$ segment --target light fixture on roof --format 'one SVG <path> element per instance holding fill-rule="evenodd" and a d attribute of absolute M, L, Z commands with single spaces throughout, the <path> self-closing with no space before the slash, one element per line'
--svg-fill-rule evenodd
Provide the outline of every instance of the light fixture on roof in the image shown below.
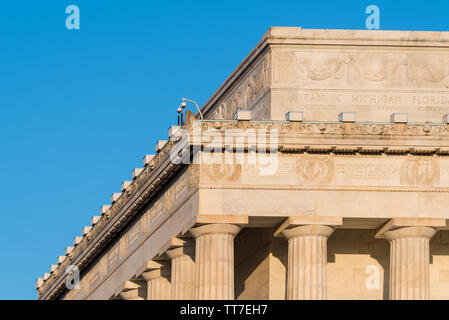
<path fill-rule="evenodd" d="M 182 101 L 180 106 L 177 110 L 179 114 L 180 112 L 180 124 L 177 125 L 182 125 L 184 121 L 184 111 L 187 105 L 186 102 L 194 103 L 200 115 L 201 119 L 203 119 L 203 116 L 201 111 L 197 103 L 197 102 L 184 98 L 182 98 Z M 179 121 L 179 117 L 178 115 L 178 119 Z"/>

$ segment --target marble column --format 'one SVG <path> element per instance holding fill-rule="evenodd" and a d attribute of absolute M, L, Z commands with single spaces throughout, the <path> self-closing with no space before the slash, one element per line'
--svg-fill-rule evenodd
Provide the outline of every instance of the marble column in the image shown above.
<path fill-rule="evenodd" d="M 292 300 L 321 300 L 327 298 L 327 282 L 326 277 L 327 255 L 327 239 L 332 233 L 334 229 L 330 227 L 322 225 L 308 225 L 296 227 L 282 231 L 283 235 L 288 239 L 288 261 L 287 284 L 287 299 Z"/>
<path fill-rule="evenodd" d="M 159 268 L 150 269 L 142 273 L 142 278 L 146 280 L 147 284 L 147 300 L 169 300 L 171 297 L 170 271 L 167 265 L 162 264 Z"/>
<path fill-rule="evenodd" d="M 171 260 L 171 298 L 174 300 L 191 300 L 195 299 L 195 267 L 194 256 L 195 248 L 193 243 L 190 245 L 172 249 L 165 251 Z"/>
<path fill-rule="evenodd" d="M 429 242 L 436 232 L 435 229 L 428 227 L 404 227 L 392 231 L 388 231 L 384 233 L 385 238 L 390 241 L 390 286 L 389 291 L 390 299 L 395 300 L 422 300 L 429 299 L 430 292 L 429 267 Z"/>
<path fill-rule="evenodd" d="M 230 224 L 207 224 L 190 230 L 196 240 L 195 259 L 195 272 L 196 270 L 195 281 L 196 299 L 202 300 L 215 299 L 226 299 L 230 300 L 234 299 L 234 239 L 240 230 L 240 227 Z"/>

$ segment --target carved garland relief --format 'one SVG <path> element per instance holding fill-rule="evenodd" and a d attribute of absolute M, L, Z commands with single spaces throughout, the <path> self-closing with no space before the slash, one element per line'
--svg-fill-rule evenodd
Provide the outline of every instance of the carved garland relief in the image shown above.
<path fill-rule="evenodd" d="M 242 174 L 242 164 L 235 164 L 215 163 L 213 164 L 203 164 L 202 166 L 203 170 L 202 171 L 204 175 L 204 180 L 211 182 L 237 182 L 240 178 Z"/>
<path fill-rule="evenodd" d="M 299 184 L 309 184 L 320 185 L 333 184 L 374 185 L 391 185 L 431 187 L 440 185 L 440 168 L 439 161 L 434 158 L 407 157 L 403 159 L 398 158 L 385 160 L 381 158 L 368 159 L 358 158 L 357 161 L 351 160 L 335 162 L 337 161 L 331 157 L 311 157 L 297 159 L 297 175 Z"/>
<path fill-rule="evenodd" d="M 421 156 L 367 156 L 345 157 L 329 155 L 308 155 L 300 156 L 288 155 L 279 158 L 279 165 L 275 176 L 270 181 L 270 185 L 288 186 L 292 185 L 305 186 L 322 186 L 327 185 L 356 187 L 361 186 L 392 187 L 449 187 L 449 159 Z M 203 164 L 202 169 L 202 177 L 201 182 L 207 186 L 211 184 L 217 187 L 220 183 L 235 187 L 242 184 L 255 187 L 266 184 L 267 179 L 260 179 L 259 174 L 255 173 L 251 165 L 233 164 Z"/>
<path fill-rule="evenodd" d="M 400 181 L 402 185 L 423 186 L 433 186 L 439 183 L 440 177 L 440 172 L 439 163 L 434 159 L 408 159 L 403 162 L 401 168 L 400 177 Z"/>
<path fill-rule="evenodd" d="M 331 87 L 342 85 L 351 87 L 376 86 L 374 87 L 387 85 L 396 88 L 406 87 L 426 88 L 449 88 L 449 55 L 432 53 L 413 53 L 355 52 L 338 53 L 326 52 L 309 52 L 279 51 L 273 53 L 274 76 L 273 77 L 274 83 L 296 83 L 306 87 L 309 85 L 313 87 L 319 82 L 326 81 L 327 85 Z"/>
<path fill-rule="evenodd" d="M 314 157 L 312 158 L 304 158 L 297 161 L 296 172 L 298 179 L 300 184 L 325 184 L 329 183 L 335 179 L 335 166 L 333 160 L 329 158 L 320 158 Z"/>

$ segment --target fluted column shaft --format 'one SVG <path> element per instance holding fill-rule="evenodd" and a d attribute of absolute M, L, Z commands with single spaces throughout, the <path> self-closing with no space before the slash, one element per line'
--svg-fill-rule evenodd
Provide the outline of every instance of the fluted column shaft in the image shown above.
<path fill-rule="evenodd" d="M 196 299 L 234 299 L 234 239 L 240 230 L 240 227 L 230 224 L 208 224 L 192 229 L 191 232 L 196 240 L 195 258 L 196 282 Z"/>
<path fill-rule="evenodd" d="M 392 231 L 388 231 L 384 233 L 385 238 L 390 241 L 390 285 L 389 292 L 391 300 L 422 300 L 429 299 L 430 293 L 429 266 L 429 244 L 430 240 L 437 231 L 429 227 L 405 227 Z"/>
<path fill-rule="evenodd" d="M 142 277 L 147 281 L 147 300 L 167 300 L 171 298 L 171 285 L 169 279 L 170 275 L 170 271 L 165 267 L 157 269 L 142 273 Z"/>
<path fill-rule="evenodd" d="M 326 277 L 327 255 L 327 240 L 334 230 L 331 227 L 319 225 L 307 225 L 285 230 L 283 232 L 284 236 L 288 239 L 288 262 L 287 285 L 287 299 L 292 300 L 319 300 L 327 298 L 327 282 Z"/>
<path fill-rule="evenodd" d="M 181 247 L 165 251 L 171 260 L 171 298 L 174 300 L 190 300 L 195 299 L 195 270 L 194 253 L 195 249 L 192 245 L 187 247 Z"/>

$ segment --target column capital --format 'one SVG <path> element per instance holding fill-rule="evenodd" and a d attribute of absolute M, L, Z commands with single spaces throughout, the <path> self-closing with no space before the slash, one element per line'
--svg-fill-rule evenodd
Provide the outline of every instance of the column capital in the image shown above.
<path fill-rule="evenodd" d="M 156 269 L 142 273 L 141 276 L 141 277 L 147 281 L 148 281 L 160 278 L 168 278 L 170 275 L 170 269 L 166 268 L 159 268 L 161 269 Z"/>
<path fill-rule="evenodd" d="M 286 219 L 283 222 L 277 229 L 274 233 L 275 237 L 279 236 L 284 230 L 289 229 L 300 226 L 318 225 L 331 226 L 339 226 L 343 225 L 343 218 L 335 216 L 291 216 Z"/>
<path fill-rule="evenodd" d="M 376 231 L 375 238 L 380 239 L 386 238 L 386 234 L 387 232 L 396 230 L 400 228 L 417 227 L 426 227 L 438 229 L 446 226 L 446 219 L 436 218 L 415 218 L 400 217 L 396 218 L 393 218 L 384 224 Z"/>
<path fill-rule="evenodd" d="M 168 260 L 162 260 L 157 262 L 152 260 L 149 260 L 140 268 L 138 272 L 143 279 L 147 282 L 147 300 L 152 300 L 169 299 L 171 294 L 170 281 L 170 274 L 171 274 Z"/>
<path fill-rule="evenodd" d="M 220 224 L 208 224 L 197 227 L 190 229 L 191 234 L 196 238 L 197 238 L 204 235 L 211 234 L 229 234 L 235 236 L 238 234 L 241 229 L 242 228 L 236 225 L 223 223 L 218 223 Z"/>
<path fill-rule="evenodd" d="M 187 233 L 190 229 L 200 225 L 211 224 L 230 224 L 237 225 L 242 227 L 249 224 L 249 216 L 241 215 L 206 215 L 200 214 L 202 215 L 197 215 L 191 218 L 190 222 L 186 224 L 181 233 L 183 235 Z"/>
<path fill-rule="evenodd" d="M 327 238 L 333 233 L 334 229 L 331 227 L 324 225 L 305 225 L 303 226 L 299 226 L 289 229 L 285 229 L 280 233 L 283 235 L 288 239 L 295 237 L 314 236 L 321 236 Z"/>
<path fill-rule="evenodd" d="M 187 246 L 185 247 L 181 247 L 170 249 L 165 252 L 170 259 L 172 260 L 178 257 L 187 255 L 191 256 L 193 255 L 195 251 L 195 247 L 193 246 Z"/>
<path fill-rule="evenodd" d="M 159 252 L 159 256 L 162 257 L 166 254 L 166 251 L 174 248 L 194 246 L 194 241 L 192 237 L 171 237 L 169 241 L 162 246 Z"/>
<path fill-rule="evenodd" d="M 401 228 L 385 232 L 384 237 L 388 240 L 394 240 L 404 238 L 425 238 L 430 239 L 435 235 L 436 231 L 434 228 L 428 227 L 403 227 Z"/>
<path fill-rule="evenodd" d="M 131 280 L 127 281 L 123 284 L 116 290 L 115 297 L 119 297 L 125 300 L 143 300 L 143 297 L 141 296 L 141 292 L 144 287 L 144 283 L 141 282 L 143 281 L 135 280 Z"/>
<path fill-rule="evenodd" d="M 157 261 L 151 260 L 147 260 L 144 265 L 137 269 L 136 274 L 136 278 L 142 277 L 143 273 L 146 273 L 150 271 L 159 269 L 164 268 L 168 268 L 169 266 L 169 260 L 161 260 Z"/>

